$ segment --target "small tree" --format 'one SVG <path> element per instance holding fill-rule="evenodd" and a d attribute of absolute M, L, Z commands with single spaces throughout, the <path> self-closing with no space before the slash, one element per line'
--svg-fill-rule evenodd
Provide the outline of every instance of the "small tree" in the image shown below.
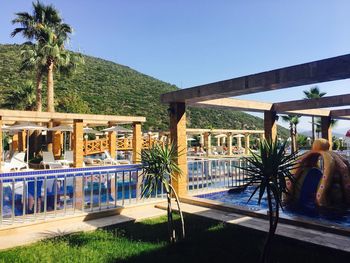
<path fill-rule="evenodd" d="M 171 243 L 175 243 L 177 239 L 176 235 L 176 231 L 173 218 L 172 201 L 172 196 L 174 196 L 177 204 L 181 220 L 182 238 L 185 238 L 185 232 L 183 215 L 180 206 L 178 195 L 172 185 L 172 181 L 176 179 L 173 176 L 174 173 L 181 174 L 181 168 L 176 164 L 177 152 L 176 147 L 172 144 L 161 145 L 155 144 L 148 150 L 143 150 L 141 154 L 142 161 L 144 165 L 142 176 L 144 185 L 143 186 L 141 194 L 142 197 L 149 197 L 158 190 L 160 185 L 163 185 L 166 192 L 167 202 L 167 210 L 168 226 L 169 240 Z"/>
<path fill-rule="evenodd" d="M 296 167 L 296 163 L 297 153 L 293 153 L 290 155 L 285 155 L 286 143 L 278 146 L 277 139 L 273 142 L 262 140 L 260 143 L 260 149 L 259 153 L 251 152 L 252 156 L 244 158 L 249 165 L 241 169 L 245 170 L 248 178 L 248 185 L 254 186 L 255 188 L 248 201 L 249 202 L 252 197 L 258 194 L 258 204 L 260 205 L 262 198 L 266 195 L 268 204 L 269 218 L 269 231 L 264 244 L 263 252 L 261 256 L 261 262 L 268 262 L 268 258 L 271 242 L 275 234 L 279 218 L 279 208 L 283 209 L 282 204 L 282 194 L 288 194 L 287 189 L 287 181 L 294 183 L 294 179 L 291 173 L 291 170 Z"/>

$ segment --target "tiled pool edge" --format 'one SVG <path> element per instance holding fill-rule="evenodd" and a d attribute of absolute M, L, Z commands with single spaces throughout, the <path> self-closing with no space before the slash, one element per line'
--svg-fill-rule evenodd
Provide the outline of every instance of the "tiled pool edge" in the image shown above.
<path fill-rule="evenodd" d="M 254 211 L 250 210 L 237 206 L 203 198 L 199 198 L 194 196 L 184 196 L 180 197 L 180 201 L 187 204 L 195 205 L 207 208 L 215 209 L 221 211 L 235 213 L 257 218 L 268 220 L 268 215 L 262 212 L 266 212 L 266 210 L 259 211 Z M 343 228 L 338 226 L 328 226 L 324 224 L 317 224 L 310 221 L 305 220 L 301 218 L 293 219 L 286 218 L 282 216 L 279 218 L 279 222 L 282 223 L 302 227 L 334 234 L 350 237 L 350 229 Z"/>

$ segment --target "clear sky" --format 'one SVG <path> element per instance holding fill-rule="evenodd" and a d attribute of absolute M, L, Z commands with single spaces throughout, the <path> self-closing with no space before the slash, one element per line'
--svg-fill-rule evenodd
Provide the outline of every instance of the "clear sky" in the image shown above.
<path fill-rule="evenodd" d="M 299 0 L 290 1 L 276 0 L 238 0 L 234 1 L 176 0 L 102 0 L 98 1 L 88 0 L 45 0 L 44 3 L 51 3 L 59 9 L 66 22 L 74 26 L 75 32 L 70 43 L 70 48 L 93 56 L 105 58 L 131 67 L 139 71 L 183 88 L 201 84 L 329 57 L 350 53 L 350 1 Z M 22 43 L 21 37 L 10 38 L 13 27 L 10 22 L 16 11 L 31 11 L 31 0 L 0 0 L 0 43 Z M 275 102 L 303 98 L 302 90 L 310 88 L 307 86 L 262 94 L 248 95 L 243 98 Z M 350 86 L 350 80 L 320 84 L 320 88 L 330 95 L 347 93 Z M 299 130 L 311 130 L 310 118 L 303 118 Z M 345 132 L 350 126 L 350 122 L 341 121 L 335 131 Z"/>

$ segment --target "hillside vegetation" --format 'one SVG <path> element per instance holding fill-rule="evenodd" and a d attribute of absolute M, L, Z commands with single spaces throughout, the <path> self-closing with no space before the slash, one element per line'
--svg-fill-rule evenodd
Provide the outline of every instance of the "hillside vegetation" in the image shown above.
<path fill-rule="evenodd" d="M 64 111 L 103 114 L 128 115 L 137 115 L 147 117 L 147 122 L 144 126 L 144 130 L 164 130 L 168 129 L 168 118 L 167 105 L 160 104 L 160 94 L 167 92 L 177 90 L 177 87 L 168 83 L 161 81 L 136 71 L 128 67 L 108 61 L 88 56 L 84 56 L 85 60 L 85 65 L 81 66 L 76 74 L 69 78 L 55 74 L 55 99 L 57 103 L 57 111 Z M 236 112 L 227 110 L 203 109 L 194 109 L 192 108 L 188 110 L 188 127 L 199 128 L 231 128 L 239 129 L 243 128 L 252 129 L 262 129 L 263 123 L 261 119 L 242 112 Z M 34 80 L 34 72 L 19 72 L 20 62 L 20 45 L 0 45 L 0 103 L 4 105 L 6 98 L 6 93 L 10 90 L 21 85 L 29 80 Z M 287 129 L 281 128 L 281 134 L 287 135 Z M 44 96 L 44 104 L 46 99 Z"/>

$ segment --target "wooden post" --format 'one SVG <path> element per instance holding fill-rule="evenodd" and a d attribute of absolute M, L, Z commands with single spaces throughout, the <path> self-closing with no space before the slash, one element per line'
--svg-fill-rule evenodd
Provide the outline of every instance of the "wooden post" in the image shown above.
<path fill-rule="evenodd" d="M 199 141 L 200 145 L 201 146 L 203 147 L 204 145 L 204 135 L 202 134 L 200 134 L 200 143 Z"/>
<path fill-rule="evenodd" d="M 117 142 L 117 135 L 116 131 L 109 131 L 108 134 L 108 138 L 109 142 L 108 149 L 111 156 L 114 160 L 116 158 Z M 113 126 L 112 123 L 109 123 L 109 127 L 111 127 Z"/>
<path fill-rule="evenodd" d="M 322 138 L 326 139 L 329 141 L 330 147 L 330 151 L 332 148 L 332 134 L 331 121 L 331 117 L 325 116 L 327 117 L 321 117 L 321 130 Z"/>
<path fill-rule="evenodd" d="M 62 135 L 63 135 L 61 131 L 51 131 L 53 139 L 52 142 L 53 142 L 52 145 L 53 152 L 55 159 L 59 159 L 61 157 L 62 151 Z M 60 123 L 55 123 L 54 126 L 58 126 L 59 124 Z"/>
<path fill-rule="evenodd" d="M 211 155 L 211 134 L 209 132 L 205 132 L 207 133 L 204 133 L 204 146 L 206 150 L 206 155 L 208 155 L 206 156 Z"/>
<path fill-rule="evenodd" d="M 83 167 L 83 120 L 79 119 L 75 119 L 73 123 L 74 140 L 73 141 L 73 162 L 74 160 L 73 166 L 76 167 Z"/>
<path fill-rule="evenodd" d="M 183 196 L 187 195 L 187 148 L 186 125 L 186 107 L 185 103 L 170 103 L 170 132 L 172 141 L 177 151 L 177 157 L 176 161 L 182 172 L 181 174 L 176 173 L 173 175 L 176 180 L 172 180 L 172 184 L 175 190 L 179 196 Z"/>
<path fill-rule="evenodd" d="M 276 140 L 277 136 L 277 131 L 276 116 L 277 116 L 275 111 L 264 111 L 264 125 L 265 137 L 267 141 L 273 142 Z"/>
<path fill-rule="evenodd" d="M 0 118 L 0 172 L 1 170 L 1 162 L 4 161 L 2 157 L 3 157 L 3 138 L 2 127 L 3 123 L 1 115 Z M 2 190 L 2 188 L 0 188 L 1 192 Z"/>
<path fill-rule="evenodd" d="M 21 152 L 22 152 L 26 151 L 26 131 L 21 131 L 19 132 L 18 133 L 18 151 Z"/>
<path fill-rule="evenodd" d="M 232 156 L 233 152 L 233 140 L 232 133 L 228 133 L 227 136 L 227 147 L 228 155 L 231 156 Z"/>
<path fill-rule="evenodd" d="M 132 143 L 133 151 L 133 163 L 140 163 L 141 161 L 141 156 L 140 156 L 142 148 L 142 141 L 143 141 L 141 128 L 141 124 L 142 123 L 137 122 L 133 123 L 133 139 Z"/>
<path fill-rule="evenodd" d="M 47 141 L 46 139 L 47 147 L 47 151 L 53 152 L 53 138 L 54 136 L 52 131 L 47 131 Z M 51 121 L 47 123 L 47 128 L 49 128 L 49 129 L 53 127 L 53 122 Z"/>
<path fill-rule="evenodd" d="M 13 152 L 18 151 L 19 151 L 19 141 L 18 139 L 19 137 L 17 133 L 15 133 L 12 138 L 12 145 L 11 147 Z"/>
<path fill-rule="evenodd" d="M 221 144 L 221 139 L 218 135 L 217 140 L 217 146 L 220 146 Z"/>
<path fill-rule="evenodd" d="M 237 145 L 239 151 L 242 147 L 242 144 L 241 137 L 238 136 L 237 139 Z"/>
<path fill-rule="evenodd" d="M 245 153 L 247 156 L 250 152 L 250 136 L 249 134 L 245 134 Z"/>
<path fill-rule="evenodd" d="M 223 137 L 222 140 L 222 145 L 225 145 L 226 143 L 226 137 Z"/>

